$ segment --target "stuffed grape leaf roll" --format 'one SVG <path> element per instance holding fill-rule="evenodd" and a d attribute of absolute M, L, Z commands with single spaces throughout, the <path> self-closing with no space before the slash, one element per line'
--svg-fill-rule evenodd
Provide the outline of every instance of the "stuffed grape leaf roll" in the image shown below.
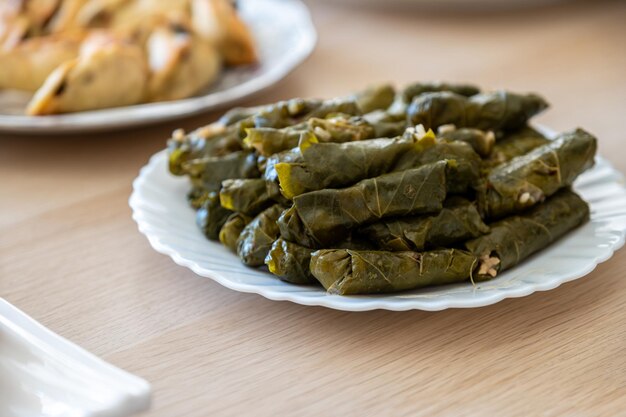
<path fill-rule="evenodd" d="M 373 129 L 373 138 L 394 137 L 402 135 L 407 126 L 406 121 L 406 117 L 402 116 L 402 117 L 393 115 L 386 111 L 378 110 L 364 115 L 360 117 Z"/>
<path fill-rule="evenodd" d="M 259 128 L 251 128 L 246 130 L 247 135 L 242 141 L 248 148 L 253 148 L 261 155 L 266 157 L 293 148 L 297 146 L 303 134 L 315 134 L 321 142 L 344 142 L 355 141 L 372 138 L 377 130 L 361 117 L 347 118 L 344 115 L 325 119 L 317 118 L 312 118 L 300 124 L 279 129 L 263 127 Z"/>
<path fill-rule="evenodd" d="M 208 191 L 219 191 L 221 187 L 222 181 L 235 178 L 257 178 L 261 176 L 257 166 L 257 159 L 253 152 L 245 151 L 238 151 L 221 157 L 209 157 L 192 160 L 183 164 L 185 170 L 194 183 L 194 185 L 201 186 Z"/>
<path fill-rule="evenodd" d="M 279 127 L 282 125 L 294 124 L 297 120 L 304 117 L 322 106 L 324 102 L 318 99 L 310 99 L 295 98 L 266 105 L 251 107 L 237 107 L 228 111 L 219 119 L 218 123 L 227 126 L 239 124 L 243 121 L 253 120 L 256 116 L 258 119 L 255 125 L 259 127 L 264 126 Z"/>
<path fill-rule="evenodd" d="M 428 82 L 418 82 L 406 86 L 402 92 L 403 97 L 408 103 L 415 97 L 428 92 L 439 92 L 446 91 L 469 97 L 480 93 L 480 88 L 472 84 L 456 83 Z"/>
<path fill-rule="evenodd" d="M 219 194 L 220 203 L 224 208 L 251 216 L 255 215 L 264 209 L 275 203 L 274 196 L 270 194 L 270 190 L 267 186 L 266 180 L 261 178 L 253 179 L 229 179 L 222 182 L 222 187 Z"/>
<path fill-rule="evenodd" d="M 401 157 L 410 152 L 420 152 L 425 148 L 434 145 L 434 135 L 430 135 L 415 140 L 411 138 L 383 138 L 357 142 L 337 143 L 318 143 L 315 137 L 309 137 L 301 142 L 299 148 L 301 157 L 299 161 L 290 163 L 286 162 L 278 163 L 274 165 L 284 197 L 291 198 L 309 191 L 347 186 L 364 179 L 375 177 L 391 171 Z"/>
<path fill-rule="evenodd" d="M 278 181 L 278 174 L 275 168 L 276 164 L 281 163 L 289 163 L 302 161 L 301 154 L 299 148 L 294 148 L 292 149 L 280 152 L 269 157 L 266 161 L 263 177 L 266 181 L 266 185 L 268 194 L 271 195 L 276 202 L 285 205 L 290 205 L 290 201 L 282 195 Z"/>
<path fill-rule="evenodd" d="M 296 284 L 317 284 L 318 282 L 312 274 L 309 267 L 311 255 L 315 250 L 279 238 L 273 244 L 265 259 L 267 265 L 270 272 L 284 281 Z"/>
<path fill-rule="evenodd" d="M 256 114 L 267 108 L 269 106 L 260 105 L 262 106 L 244 107 L 236 107 L 232 108 L 223 114 L 220 118 L 216 123 L 218 123 L 224 126 L 230 126 L 247 119 L 251 118 Z M 307 103 L 312 106 L 318 105 L 322 102 L 319 100 L 314 101 L 316 102 Z M 281 103 L 287 103 L 286 101 Z"/>
<path fill-rule="evenodd" d="M 278 129 L 298 125 L 311 118 L 325 118 L 333 114 L 356 115 L 360 115 L 361 112 L 355 100 L 349 96 L 345 98 L 336 98 L 327 100 L 305 99 L 298 98 L 280 102 L 262 107 L 252 115 L 237 122 L 242 127 L 247 128 L 251 127 L 260 128 L 273 128 Z"/>
<path fill-rule="evenodd" d="M 502 91 L 495 92 L 483 93 L 468 97 L 448 92 L 430 93 L 424 94 L 415 98 L 407 110 L 407 116 L 409 123 L 413 125 L 422 124 L 426 129 L 430 128 L 435 129 L 442 125 L 453 124 L 458 128 L 467 127 L 496 131 L 505 130 L 514 130 L 524 126 L 531 117 L 539 113 L 548 107 L 547 101 L 535 94 L 519 94 Z"/>
<path fill-rule="evenodd" d="M 224 208 L 220 205 L 219 196 L 217 192 L 210 192 L 196 213 L 196 223 L 203 233 L 208 239 L 214 240 L 218 239 L 220 230 L 228 218 L 232 213 L 232 211 Z"/>
<path fill-rule="evenodd" d="M 305 115 L 301 120 L 307 120 L 313 118 L 328 118 L 331 116 L 339 114 L 348 115 L 361 115 L 362 113 L 355 99 L 351 97 L 341 97 L 325 100 L 324 100 L 320 106 Z"/>
<path fill-rule="evenodd" d="M 268 157 L 279 152 L 290 149 L 297 146 L 301 135 L 306 131 L 306 127 L 299 126 L 296 128 L 290 127 L 282 129 L 268 128 L 251 128 L 246 131 L 247 135 L 243 141 L 245 145 L 256 150 L 260 155 Z"/>
<path fill-rule="evenodd" d="M 279 102 L 262 107 L 247 119 L 252 119 L 253 123 L 252 126 L 258 128 L 281 128 L 294 125 L 322 107 L 325 102 L 321 100 L 313 99 L 307 99 L 296 98 Z M 336 100 L 329 100 L 333 102 Z"/>
<path fill-rule="evenodd" d="M 313 253 L 310 264 L 311 272 L 329 293 L 343 295 L 385 293 L 407 290 L 427 286 L 461 282 L 469 279 L 477 265 L 477 257 L 466 251 L 455 249 L 446 249 L 423 252 L 358 251 L 343 249 L 323 249 Z"/>
<path fill-rule="evenodd" d="M 278 175 L 275 168 L 276 164 L 283 163 L 302 162 L 302 157 L 300 151 L 298 147 L 291 149 L 279 152 L 267 158 L 265 165 L 265 168 L 263 176 L 264 179 L 269 182 L 278 182 Z"/>
<path fill-rule="evenodd" d="M 492 279 L 501 271 L 511 268 L 534 253 L 543 249 L 566 233 L 587 221 L 589 217 L 589 206 L 578 195 L 568 189 L 563 189 L 543 203 L 520 215 L 512 216 L 503 219 L 490 225 L 491 229 L 490 233 L 465 243 L 465 247 L 479 258 L 479 268 L 474 276 L 476 280 Z"/>
<path fill-rule="evenodd" d="M 423 94 L 428 93 L 447 91 L 468 97 L 480 93 L 480 89 L 476 86 L 468 84 L 456 84 L 436 82 L 418 82 L 407 85 L 396 97 L 389 110 L 390 113 L 396 115 L 404 115 L 408 106 L 414 98 Z"/>
<path fill-rule="evenodd" d="M 472 128 L 448 129 L 442 132 L 440 127 L 437 137 L 446 142 L 453 142 L 457 141 L 464 142 L 471 146 L 476 153 L 483 158 L 487 157 L 492 153 L 495 143 L 495 134 L 490 131 L 485 132 L 479 129 Z"/>
<path fill-rule="evenodd" d="M 391 84 L 383 84 L 370 87 L 354 94 L 353 98 L 357 104 L 362 113 L 368 113 L 377 110 L 383 110 L 388 108 L 393 102 L 395 95 L 395 90 Z"/>
<path fill-rule="evenodd" d="M 335 142 L 339 143 L 357 141 L 373 138 L 375 134 L 375 129 L 361 117 L 355 117 L 348 119 L 341 116 L 323 119 L 317 118 L 312 118 L 307 121 L 308 130 L 316 135 L 319 140 L 323 142 Z"/>
<path fill-rule="evenodd" d="M 484 160 L 483 164 L 488 170 L 494 167 L 509 161 L 518 156 L 526 154 L 536 148 L 549 143 L 549 139 L 536 130 L 527 125 L 519 130 L 506 134 L 496 142 L 490 155 Z"/>
<path fill-rule="evenodd" d="M 578 129 L 561 134 L 549 143 L 492 170 L 486 179 L 477 189 L 477 199 L 479 209 L 484 218 L 500 218 L 510 214 L 518 213 L 531 206 L 540 202 L 560 189 L 571 185 L 578 175 L 593 165 L 597 144 L 596 138 L 581 129 Z"/>
<path fill-rule="evenodd" d="M 245 227 L 252 219 L 250 217 L 240 213 L 231 213 L 219 231 L 219 241 L 233 252 L 237 252 L 237 241 L 241 233 Z"/>
<path fill-rule="evenodd" d="M 310 261 L 312 253 L 317 250 L 287 241 L 282 238 L 278 238 L 272 246 L 265 260 L 270 272 L 284 281 L 299 284 L 318 284 L 318 282 L 312 274 L 310 270 Z M 351 237 L 332 246 L 336 248 L 359 250 L 368 250 L 374 248 L 371 244 L 364 240 L 359 240 Z"/>
<path fill-rule="evenodd" d="M 302 194 L 294 198 L 292 207 L 283 213 L 278 222 L 282 237 L 290 241 L 309 247 L 327 247 L 332 243 L 346 238 L 352 228 L 387 217 L 425 213 L 439 212 L 446 195 L 446 173 L 447 161 L 438 161 L 414 169 L 410 169 L 364 180 L 352 186 L 341 189 L 326 189 Z"/>
<path fill-rule="evenodd" d="M 191 180 L 192 186 L 190 190 L 187 194 L 187 200 L 191 207 L 196 210 L 200 208 L 205 201 L 209 198 L 209 194 L 213 193 L 208 191 L 203 188 L 201 183 L 194 184 L 194 180 Z"/>
<path fill-rule="evenodd" d="M 385 219 L 381 221 L 367 225 L 359 229 L 359 233 L 367 238 L 380 249 L 391 251 L 420 251 L 440 247 L 449 247 L 459 242 L 478 237 L 488 232 L 489 228 L 482 220 L 474 204 L 463 198 L 454 196 L 444 201 L 444 207 L 438 214 Z"/>
<path fill-rule="evenodd" d="M 192 160 L 212 156 L 222 156 L 242 149 L 242 142 L 239 136 L 239 129 L 236 127 L 227 127 L 217 122 L 187 133 L 181 129 L 175 130 L 167 143 L 169 170 L 173 175 L 183 175 L 187 173 L 184 168 L 184 164 Z"/>
<path fill-rule="evenodd" d="M 245 265 L 252 266 L 261 266 L 274 241 L 278 238 L 279 232 L 277 220 L 284 209 L 280 205 L 276 204 L 261 212 L 249 223 L 244 228 L 237 240 L 237 254 Z"/>

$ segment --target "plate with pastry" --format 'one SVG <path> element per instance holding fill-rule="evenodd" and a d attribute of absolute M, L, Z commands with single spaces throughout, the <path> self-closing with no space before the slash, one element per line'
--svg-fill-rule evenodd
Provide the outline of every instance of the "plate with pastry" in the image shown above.
<path fill-rule="evenodd" d="M 275 84 L 301 63 L 312 51 L 316 42 L 316 33 L 307 8 L 298 0 L 180 0 L 164 2 L 160 0 L 90 0 L 79 2 L 71 0 L 43 0 L 35 3 L 19 0 L 0 4 L 0 132 L 43 134 L 112 130 L 160 122 L 188 116 L 232 104 Z"/>

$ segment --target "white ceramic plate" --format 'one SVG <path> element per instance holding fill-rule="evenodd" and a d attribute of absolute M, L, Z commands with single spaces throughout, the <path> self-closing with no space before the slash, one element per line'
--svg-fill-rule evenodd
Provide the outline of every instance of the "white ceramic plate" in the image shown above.
<path fill-rule="evenodd" d="M 516 267 L 499 275 L 495 280 L 474 285 L 470 283 L 442 286 L 386 295 L 358 296 L 329 295 L 320 287 L 298 286 L 282 282 L 268 272 L 244 267 L 237 257 L 218 243 L 207 240 L 196 226 L 194 212 L 187 204 L 185 196 L 189 188 L 187 180 L 167 173 L 167 154 L 163 151 L 154 155 L 134 182 L 130 203 L 134 218 L 141 232 L 146 235 L 154 249 L 171 257 L 177 264 L 188 267 L 199 275 L 210 278 L 229 288 L 239 291 L 257 293 L 272 300 L 286 300 L 305 305 L 318 305 L 341 310 L 358 311 L 377 309 L 400 310 L 439 310 L 455 307 L 478 307 L 492 304 L 507 298 L 526 296 L 536 291 L 553 289 L 564 283 L 587 275 L 600 263 L 610 258 L 614 251 L 623 246 L 626 227 L 626 191 L 623 177 L 604 159 L 598 158 L 594 168 L 580 176 L 574 187 L 591 206 L 591 221 Z"/>
<path fill-rule="evenodd" d="M 10 92 L 0 92 L 0 132 L 15 132 L 39 134 L 50 134 L 70 132 L 101 131 L 148 124 L 179 118 L 221 107 L 263 90 L 278 82 L 311 54 L 316 42 L 316 33 L 307 8 L 298 0 L 239 0 L 239 9 L 243 19 L 249 24 L 259 51 L 260 63 L 255 66 L 225 70 L 219 80 L 206 91 L 195 97 L 176 101 L 156 103 L 61 115 L 32 117 L 23 115 L 24 109 L 29 96 L 22 93 Z"/>
<path fill-rule="evenodd" d="M 49 330 L 4 300 L 0 298 L 0 417 L 57 417 L 66 416 L 89 417 L 123 417 L 146 410 L 150 403 L 150 385 L 142 379 L 127 373 L 105 362 Z"/>

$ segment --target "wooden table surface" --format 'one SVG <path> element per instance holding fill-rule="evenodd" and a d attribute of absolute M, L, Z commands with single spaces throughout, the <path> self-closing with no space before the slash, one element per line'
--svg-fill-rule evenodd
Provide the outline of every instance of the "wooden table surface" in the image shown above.
<path fill-rule="evenodd" d="M 549 291 L 479 309 L 457 309 L 434 313 L 417 311 L 351 313 L 267 300 L 260 296 L 234 292 L 174 264 L 168 257 L 156 253 L 136 228 L 127 203 L 133 178 L 152 153 L 162 148 L 171 129 L 180 126 L 191 128 L 216 119 L 216 113 L 179 122 L 119 133 L 57 137 L 0 137 L 0 295 L 53 330 L 109 361 L 152 382 L 154 390 L 152 416 L 253 415 L 257 416 L 400 415 L 617 416 L 626 411 L 626 250 L 622 250 L 583 279 Z M 626 172 L 626 2 L 582 2 L 514 13 L 464 14 L 378 10 L 337 6 L 329 1 L 310 4 L 320 37 L 318 47 L 310 59 L 276 87 L 248 101 L 250 105 L 295 96 L 336 96 L 376 81 L 465 80 L 488 86 L 542 92 L 553 106 L 539 121 L 560 131 L 581 125 L 600 137 L 600 153 Z"/>

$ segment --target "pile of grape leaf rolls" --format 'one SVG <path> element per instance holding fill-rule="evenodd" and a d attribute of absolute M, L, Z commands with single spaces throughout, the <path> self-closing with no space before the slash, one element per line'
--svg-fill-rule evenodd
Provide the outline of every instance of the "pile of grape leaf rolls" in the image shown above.
<path fill-rule="evenodd" d="M 443 284 L 491 280 L 589 220 L 589 206 L 570 188 L 576 177 L 594 165 L 596 138 L 580 128 L 562 133 L 550 140 L 529 125 L 529 120 L 548 107 L 546 100 L 535 94 L 521 94 L 504 91 L 482 91 L 474 85 L 439 83 L 414 83 L 397 92 L 391 85 L 375 86 L 349 96 L 326 100 L 293 99 L 259 107 L 232 109 L 214 123 L 191 132 L 175 131 L 168 143 L 169 169 L 172 174 L 189 178 L 191 185 L 187 200 L 196 211 L 196 223 L 208 239 L 221 241 L 249 267 L 265 267 L 281 280 L 297 285 L 322 285 L 329 293 L 341 295 L 387 293 Z"/>

